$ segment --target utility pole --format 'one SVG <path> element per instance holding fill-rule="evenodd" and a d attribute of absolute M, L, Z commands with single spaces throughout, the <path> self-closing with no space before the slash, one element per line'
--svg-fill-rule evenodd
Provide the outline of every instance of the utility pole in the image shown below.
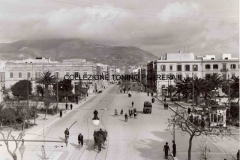
<path fill-rule="evenodd" d="M 230 104 L 231 106 L 230 101 L 230 87 L 229 74 L 228 75 L 228 103 L 229 117 L 229 121 L 230 119 L 230 114 L 231 116 L 230 111 L 230 106 L 231 108 Z"/>
<path fill-rule="evenodd" d="M 192 86 L 193 84 L 192 88 L 193 86 L 193 90 L 192 93 L 193 91 L 192 96 L 192 105 L 194 109 L 194 76 L 193 78 L 194 75 L 192 71 Z"/>
<path fill-rule="evenodd" d="M 58 97 L 59 99 L 58 94 L 58 78 L 57 81 L 57 114 L 58 112 Z"/>
<path fill-rule="evenodd" d="M 29 82 L 27 77 L 27 119 L 28 125 L 27 125 L 29 129 L 29 90 L 28 92 L 29 88 L 28 90 L 29 86 L 28 88 L 28 82 Z"/>

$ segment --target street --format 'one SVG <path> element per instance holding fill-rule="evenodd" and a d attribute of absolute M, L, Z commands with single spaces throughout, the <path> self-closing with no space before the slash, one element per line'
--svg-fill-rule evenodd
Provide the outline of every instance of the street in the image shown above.
<path fill-rule="evenodd" d="M 172 144 L 173 136 L 168 130 L 166 132 L 168 119 L 174 113 L 170 110 L 164 110 L 163 105 L 157 98 L 154 104 L 152 114 L 143 114 L 143 105 L 144 101 L 151 101 L 152 96 L 147 96 L 147 93 L 143 92 L 138 92 L 136 86 L 131 88 L 133 96 L 129 98 L 127 94 L 119 93 L 119 85 L 110 85 L 101 93 L 97 95 L 79 107 L 74 107 L 73 111 L 55 123 L 41 135 L 35 137 L 34 140 L 43 140 L 45 135 L 45 140 L 64 140 L 64 130 L 74 124 L 70 129 L 70 134 L 68 146 L 64 143 L 39 143 L 29 142 L 25 143 L 26 149 L 24 153 L 24 160 L 34 160 L 41 159 L 42 155 L 42 145 L 44 145 L 46 157 L 51 160 L 123 160 L 164 160 L 163 146 L 167 141 L 172 152 Z M 199 146 L 203 140 L 207 140 L 207 146 L 211 149 L 210 154 L 211 160 L 224 160 L 224 150 L 220 148 L 210 140 L 200 136 L 195 138 L 194 136 L 192 148 L 192 159 L 197 159 Z M 177 156 L 179 160 L 183 160 L 187 159 L 187 155 L 189 135 L 176 128 L 176 134 Z M 102 128 L 108 130 L 108 139 L 100 154 L 94 147 L 93 133 L 96 128 Z M 134 101 L 134 108 L 136 108 L 138 112 L 137 119 L 129 118 L 127 123 L 125 122 L 124 115 L 132 106 L 132 101 Z M 98 116 L 100 119 L 100 124 L 98 127 L 93 125 L 92 120 L 93 116 L 93 112 L 96 108 L 98 111 Z M 77 137 L 79 133 L 82 133 L 84 137 L 84 144 L 82 148 L 78 148 L 78 142 Z M 123 108 L 123 115 L 114 116 L 114 110 L 118 109 L 118 115 Z"/>

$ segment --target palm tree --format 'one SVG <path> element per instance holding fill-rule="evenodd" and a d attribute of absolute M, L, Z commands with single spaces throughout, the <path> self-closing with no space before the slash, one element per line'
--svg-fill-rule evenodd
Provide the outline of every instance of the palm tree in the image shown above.
<path fill-rule="evenodd" d="M 56 82 L 56 77 L 53 75 L 52 75 L 51 71 L 49 71 L 41 73 L 41 76 L 40 77 L 36 82 L 44 85 L 44 91 L 45 89 L 44 93 L 47 94 L 48 94 L 48 89 L 49 85 L 50 85 Z M 47 95 L 44 96 L 47 97 Z"/>
<path fill-rule="evenodd" d="M 220 74 L 216 73 L 213 73 L 208 77 L 206 79 L 209 84 L 209 87 L 213 90 L 215 91 L 216 94 L 216 90 L 220 87 L 221 87 L 223 80 L 222 81 L 222 76 Z M 215 102 L 216 100 L 216 95 L 215 97 Z"/>
<path fill-rule="evenodd" d="M 172 98 L 172 93 L 173 93 L 177 90 L 176 87 L 173 86 L 173 85 L 169 85 L 171 86 L 168 86 L 168 93 L 170 94 L 170 98 Z"/>
<path fill-rule="evenodd" d="M 186 98 L 186 102 L 188 102 L 188 98 L 191 93 L 191 87 L 192 87 L 191 83 L 191 79 L 188 77 L 186 78 L 185 78 L 182 80 L 176 82 L 177 92 L 176 94 L 183 94 L 183 98 L 184 97 Z"/>

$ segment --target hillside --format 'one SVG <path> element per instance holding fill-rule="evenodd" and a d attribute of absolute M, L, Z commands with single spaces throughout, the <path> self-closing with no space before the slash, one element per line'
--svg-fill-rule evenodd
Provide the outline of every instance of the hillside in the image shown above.
<path fill-rule="evenodd" d="M 124 66 L 129 66 L 138 65 L 141 63 L 145 63 L 148 61 L 157 59 L 157 57 L 151 53 L 143 50 L 136 47 L 130 46 L 111 46 L 96 44 L 78 39 L 48 39 L 44 40 L 22 40 L 11 43 L 4 43 L 0 44 L 0 60 L 10 60 L 30 58 L 41 57 L 51 58 L 51 60 L 55 60 L 59 61 L 63 59 L 71 59 L 76 58 L 85 59 L 88 61 L 92 61 L 98 63 L 102 63 L 115 66 L 121 68 Z"/>

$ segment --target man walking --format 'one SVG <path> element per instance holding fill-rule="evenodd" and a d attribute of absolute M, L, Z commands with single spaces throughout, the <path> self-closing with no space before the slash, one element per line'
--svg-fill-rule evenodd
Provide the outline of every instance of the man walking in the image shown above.
<path fill-rule="evenodd" d="M 176 145 L 174 140 L 172 141 L 173 145 L 172 147 L 173 149 L 173 157 L 177 156 L 176 155 Z"/>
<path fill-rule="evenodd" d="M 66 107 L 66 110 L 68 110 L 68 104 L 66 102 L 66 106 L 65 104 Z"/>
<path fill-rule="evenodd" d="M 71 111 L 73 107 L 73 106 L 71 103 L 70 105 Z"/>
<path fill-rule="evenodd" d="M 165 144 L 163 150 L 165 153 L 165 159 L 168 159 L 168 151 L 170 151 L 170 149 L 168 145 L 168 142 L 166 142 L 166 146 Z"/>
<path fill-rule="evenodd" d="M 80 143 L 82 147 L 83 145 L 83 136 L 80 132 L 78 136 L 78 141 L 79 147 L 80 149 Z"/>
<path fill-rule="evenodd" d="M 69 136 L 69 129 L 67 127 L 64 133 L 65 135 L 65 141 L 67 147 Z"/>
<path fill-rule="evenodd" d="M 62 110 L 60 110 L 60 118 L 62 118 Z"/>

